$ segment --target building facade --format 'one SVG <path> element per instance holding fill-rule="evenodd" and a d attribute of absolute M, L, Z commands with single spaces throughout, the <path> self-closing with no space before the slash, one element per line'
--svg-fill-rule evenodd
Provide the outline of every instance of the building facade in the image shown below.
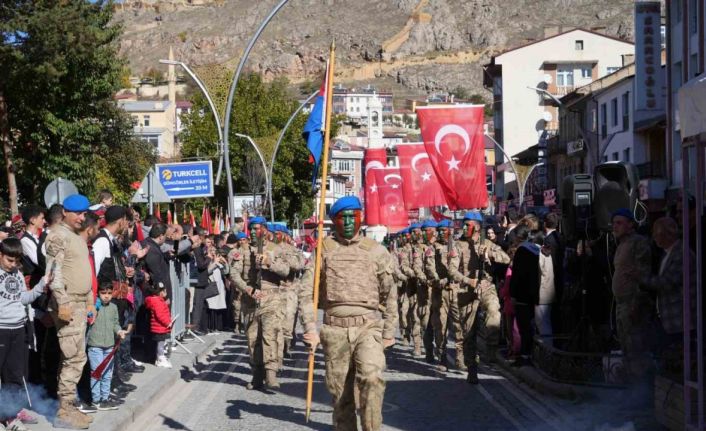
<path fill-rule="evenodd" d="M 131 101 L 119 100 L 118 105 L 128 113 L 134 121 L 133 132 L 137 137 L 153 145 L 155 150 L 161 157 L 168 158 L 178 157 L 178 149 L 175 144 L 176 115 L 174 103 L 167 101 Z"/>
<path fill-rule="evenodd" d="M 344 115 L 352 122 L 362 124 L 367 122 L 368 113 L 370 110 L 368 105 L 373 98 L 379 99 L 382 104 L 382 115 L 387 116 L 392 115 L 394 111 L 393 104 L 393 93 L 389 92 L 379 92 L 374 88 L 370 86 L 363 89 L 357 89 L 353 88 L 349 89 L 340 85 L 333 88 L 333 114 Z"/>
<path fill-rule="evenodd" d="M 545 38 L 507 51 L 491 58 L 491 62 L 483 67 L 484 86 L 493 92 L 495 138 L 510 157 L 522 152 L 535 145 L 542 144 L 555 135 L 558 128 L 559 110 L 553 100 L 570 93 L 578 87 L 587 84 L 620 68 L 622 64 L 622 55 L 634 53 L 634 44 L 591 31 L 580 29 L 574 29 L 561 33 L 547 34 Z M 496 188 L 499 196 L 505 196 L 505 184 L 516 180 L 508 169 L 498 169 L 498 184 Z M 497 164 L 505 163 L 498 152 Z"/>

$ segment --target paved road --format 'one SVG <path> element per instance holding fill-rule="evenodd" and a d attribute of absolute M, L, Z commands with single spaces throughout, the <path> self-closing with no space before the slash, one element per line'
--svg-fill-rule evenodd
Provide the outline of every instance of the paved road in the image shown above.
<path fill-rule="evenodd" d="M 451 372 L 440 374 L 422 361 L 413 359 L 410 348 L 397 345 L 387 353 L 388 366 L 384 413 L 384 430 L 553 430 L 612 429 L 599 426 L 609 420 L 619 424 L 634 418 L 617 401 L 625 398 L 626 393 L 612 391 L 593 400 L 577 404 L 542 396 L 493 369 L 483 368 L 478 386 L 466 385 L 463 374 Z M 302 346 L 297 348 L 292 359 L 288 360 L 281 379 L 282 389 L 276 392 L 248 391 L 244 385 L 250 380 L 243 335 L 220 334 L 218 346 L 206 362 L 194 370 L 181 369 L 182 379 L 154 402 L 150 409 L 139 417 L 131 428 L 148 431 L 161 430 L 331 430 L 331 412 L 330 399 L 323 382 L 323 355 L 317 354 L 314 400 L 310 424 L 304 424 L 306 376 L 306 354 Z"/>

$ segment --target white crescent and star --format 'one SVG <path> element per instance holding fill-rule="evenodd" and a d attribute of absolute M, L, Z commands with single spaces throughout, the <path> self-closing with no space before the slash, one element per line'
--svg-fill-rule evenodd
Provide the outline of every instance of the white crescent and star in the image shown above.
<path fill-rule="evenodd" d="M 418 172 L 416 168 L 416 163 L 420 160 L 424 158 L 428 158 L 428 154 L 425 152 L 417 154 L 412 158 L 411 162 L 411 166 L 414 172 Z"/>
<path fill-rule="evenodd" d="M 454 124 L 449 124 L 440 128 L 438 132 L 436 133 L 434 142 L 436 151 L 439 155 L 442 155 L 441 150 L 441 146 L 443 138 L 451 134 L 459 135 L 463 140 L 464 144 L 464 149 L 463 156 L 470 150 L 470 137 L 465 129 L 458 125 Z M 452 154 L 451 160 L 445 161 L 449 166 L 448 171 L 454 170 L 459 171 L 458 165 L 462 162 L 456 159 Z"/>
<path fill-rule="evenodd" d="M 425 173 L 421 175 L 422 181 L 425 182 L 430 181 L 431 177 L 431 174 L 425 171 Z"/>
<path fill-rule="evenodd" d="M 365 167 L 365 173 L 367 174 L 370 169 L 376 168 L 378 168 L 382 169 L 386 167 L 379 161 L 375 160 L 367 163 Z"/>
<path fill-rule="evenodd" d="M 400 175 L 396 174 L 389 174 L 384 177 L 384 181 L 386 184 L 390 184 L 388 181 L 389 178 L 396 178 L 402 181 L 402 177 Z M 391 185 L 392 189 L 395 189 L 399 188 L 400 184 L 398 183 L 394 183 L 392 184 Z"/>

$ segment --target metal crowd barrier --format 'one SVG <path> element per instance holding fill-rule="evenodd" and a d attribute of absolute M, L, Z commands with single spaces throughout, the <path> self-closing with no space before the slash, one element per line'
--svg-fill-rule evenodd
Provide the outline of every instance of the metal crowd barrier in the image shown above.
<path fill-rule="evenodd" d="M 189 309 L 186 300 L 186 293 L 190 286 L 190 282 L 189 265 L 181 262 L 179 274 L 176 270 L 176 265 L 174 261 L 170 261 L 169 266 L 172 289 L 171 308 L 172 323 L 171 332 L 171 342 L 172 346 L 177 345 L 184 349 L 186 352 L 191 353 L 189 349 L 185 347 L 182 341 L 184 335 L 188 333 L 203 343 L 203 340 L 195 335 L 192 331 L 186 327 L 189 320 Z"/>

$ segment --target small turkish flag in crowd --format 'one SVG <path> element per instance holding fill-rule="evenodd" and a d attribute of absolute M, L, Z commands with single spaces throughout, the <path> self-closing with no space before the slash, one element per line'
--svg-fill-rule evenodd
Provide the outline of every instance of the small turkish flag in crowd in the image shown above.
<path fill-rule="evenodd" d="M 400 174 L 403 180 L 403 190 L 405 205 L 407 209 L 412 209 L 446 205 L 446 199 L 423 143 L 413 143 L 409 144 L 400 144 L 396 147 L 399 160 L 400 170 Z"/>
<path fill-rule="evenodd" d="M 426 150 L 445 196 L 449 208 L 453 210 L 479 208 L 487 207 L 488 197 L 485 181 L 484 140 L 483 133 L 484 106 L 480 105 L 445 105 L 417 107 L 417 112 L 422 136 Z"/>
<path fill-rule="evenodd" d="M 365 178 L 364 182 L 365 188 L 365 221 L 368 226 L 377 225 L 381 224 L 379 209 L 377 190 L 377 185 L 374 174 L 372 173 L 374 169 L 381 169 L 385 167 L 387 163 L 387 157 L 385 148 L 379 148 L 375 149 L 369 149 L 365 151 L 365 156 L 364 160 L 365 168 Z"/>
<path fill-rule="evenodd" d="M 375 177 L 377 188 L 380 222 L 393 231 L 406 227 L 409 223 L 408 214 L 405 206 L 402 188 L 402 179 L 399 168 L 387 168 L 383 169 L 374 169 L 370 171 Z"/>

